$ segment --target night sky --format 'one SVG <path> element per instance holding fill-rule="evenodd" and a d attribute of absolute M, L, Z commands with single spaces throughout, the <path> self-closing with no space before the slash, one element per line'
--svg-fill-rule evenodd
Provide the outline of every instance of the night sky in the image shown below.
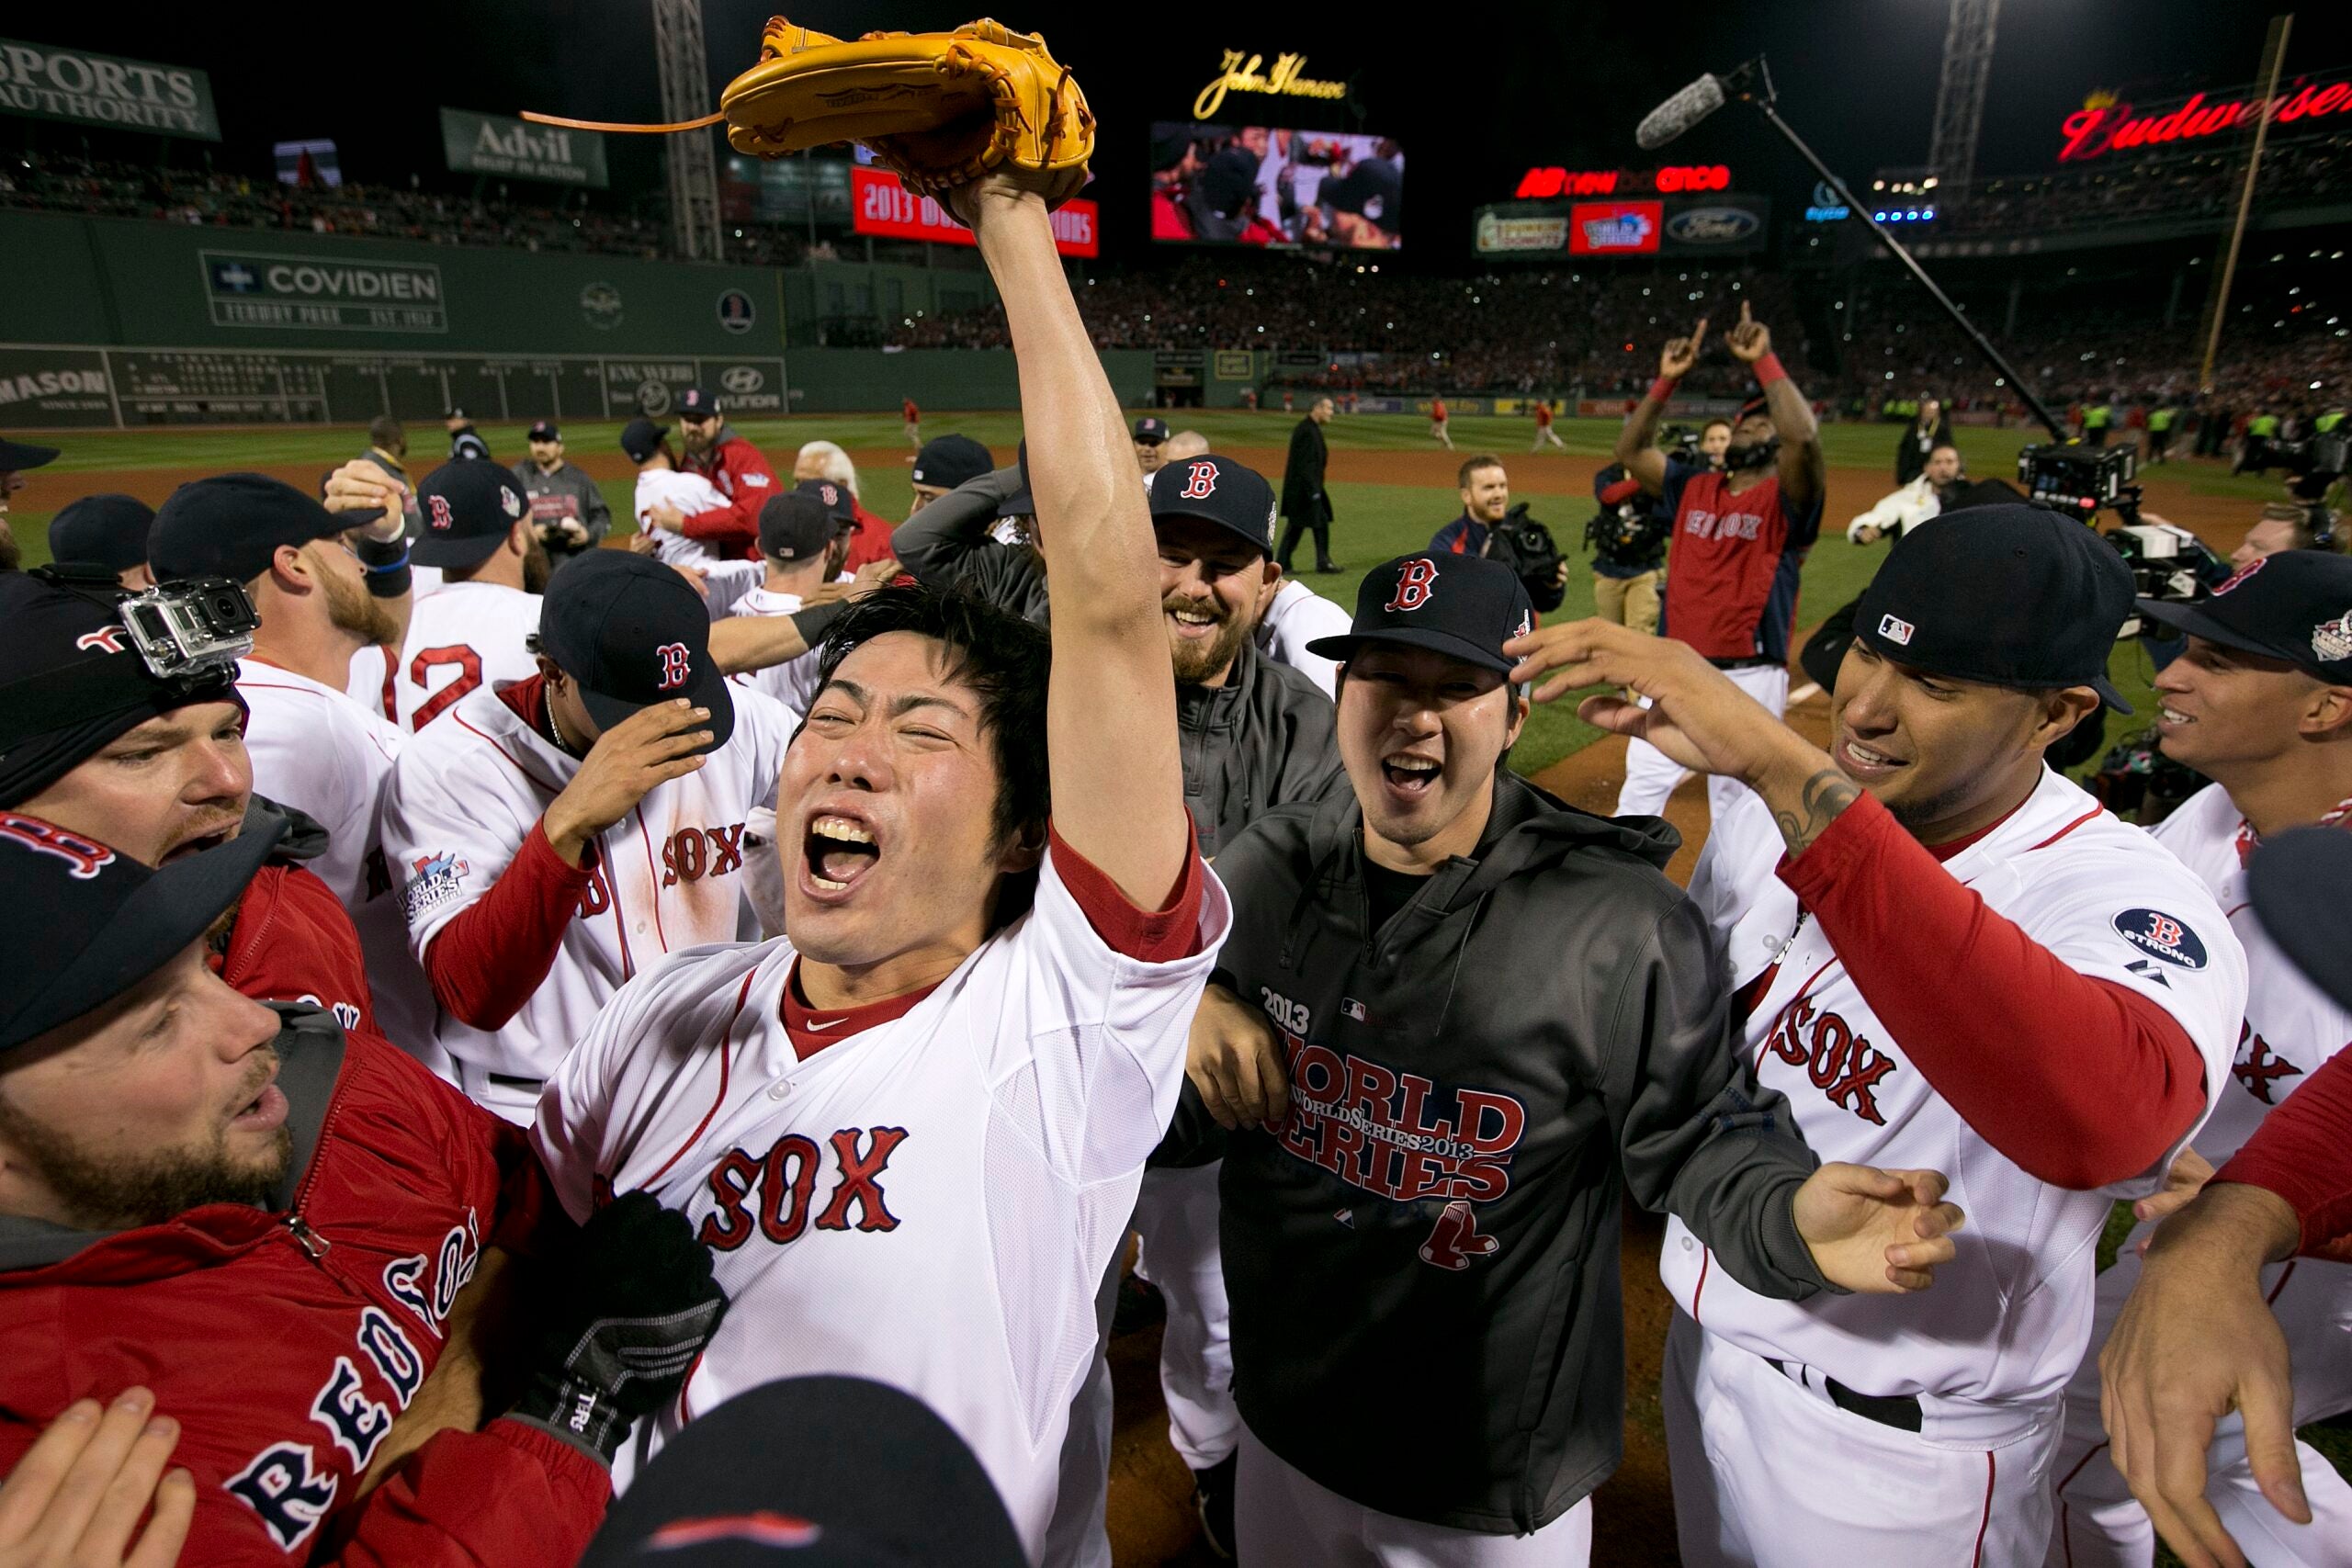
<path fill-rule="evenodd" d="M 1783 113 L 1849 181 L 1926 160 L 1947 11 L 1946 0 L 1792 0 L 1663 8 L 1595 3 L 1425 9 L 1411 30 L 1351 31 L 1347 7 L 1203 5 L 1155 7 L 1037 0 L 1001 11 L 1009 25 L 1040 31 L 1085 87 L 1101 125 L 1095 165 L 1107 256 L 1144 250 L 1145 136 L 1153 118 L 1182 118 L 1228 47 L 1266 54 L 1303 50 L 1310 77 L 1353 77 L 1366 114 L 1355 128 L 1396 137 L 1408 154 L 1408 260 L 1454 268 L 1468 255 L 1471 208 L 1508 197 L 1529 164 L 1638 168 L 1659 161 L 1728 163 L 1738 186 L 1802 207 L 1813 176 L 1748 109 L 1733 105 L 1659 155 L 1641 154 L 1632 134 L 1642 114 L 1702 71 L 1724 69 L 1760 51 L 1770 59 Z M 145 6 L 134 29 L 119 8 L 93 7 L 88 26 L 56 6 L 5 24 L 11 35 L 208 70 L 225 136 L 212 153 L 222 166 L 266 173 L 271 141 L 320 136 L 335 140 L 349 180 L 444 185 L 436 106 L 509 113 L 526 107 L 620 121 L 659 118 L 649 7 L 640 0 L 427 0 L 370 14 L 377 40 L 364 52 L 329 44 L 291 12 L 256 13 L 233 40 L 206 6 Z M 2269 7 L 2230 0 L 2007 0 L 1977 163 L 1981 175 L 2052 169 L 2058 121 L 2097 85 L 2146 104 L 2198 86 L 2233 87 L 2255 76 Z M 884 21 L 911 29 L 954 26 L 969 13 L 934 1 L 810 0 L 793 20 L 845 36 Z M 753 60 L 769 0 L 704 0 L 714 91 Z M 2352 67 L 2352 20 L 2338 5 L 2299 15 L 2287 73 Z M 660 183 L 658 140 L 610 138 L 616 195 Z M 1224 118 L 1303 124 L 1324 105 L 1235 94 Z M 40 125 L 40 145 L 73 145 L 72 127 Z"/>

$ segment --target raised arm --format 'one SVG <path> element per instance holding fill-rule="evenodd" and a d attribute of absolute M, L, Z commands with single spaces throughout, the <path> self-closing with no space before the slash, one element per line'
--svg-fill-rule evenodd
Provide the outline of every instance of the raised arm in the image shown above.
<path fill-rule="evenodd" d="M 1667 470 L 1667 455 L 1655 445 L 1656 430 L 1679 380 L 1694 366 L 1707 329 L 1707 320 L 1702 317 L 1690 336 L 1669 340 L 1661 352 L 1659 376 L 1629 415 L 1615 443 L 1614 458 L 1647 494 L 1663 493 Z"/>
<path fill-rule="evenodd" d="M 1726 345 L 1735 357 L 1753 366 L 1781 442 L 1777 466 L 1782 497 L 1801 508 L 1818 500 L 1825 493 L 1826 468 L 1816 423 L 1808 402 L 1772 352 L 1769 328 L 1753 321 L 1747 305 L 1743 302 L 1740 321 L 1726 335 Z"/>
<path fill-rule="evenodd" d="M 1143 908 L 1159 908 L 1176 886 L 1193 845 L 1183 803 L 1171 659 L 1162 620 L 1155 543 L 1122 414 L 1061 270 L 1045 200 L 1012 175 L 999 173 L 953 193 L 956 211 L 972 228 L 1004 304 L 1017 363 L 1037 526 L 1055 600 L 1047 734 L 1055 823 L 1061 839 Z"/>

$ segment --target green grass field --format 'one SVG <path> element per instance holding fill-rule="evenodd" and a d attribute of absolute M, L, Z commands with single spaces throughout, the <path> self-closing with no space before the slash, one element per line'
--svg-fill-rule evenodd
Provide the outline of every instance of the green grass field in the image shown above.
<path fill-rule="evenodd" d="M 230 431 L 174 430 L 69 433 L 51 438 L 64 452 L 44 475 L 87 475 L 89 491 L 119 488 L 136 470 L 219 471 L 281 464 L 325 470 L 356 453 L 365 442 L 351 429 L 291 428 Z M 1823 440 L 1831 468 L 1867 469 L 1872 479 L 1834 475 L 1824 536 L 1804 569 L 1799 620 L 1807 625 L 1858 594 L 1883 557 L 1884 547 L 1853 547 L 1842 539 L 1842 521 L 1883 494 L 1895 435 L 1886 424 L 1826 426 Z M 1305 579 L 1311 587 L 1350 607 L 1360 572 L 1379 561 L 1419 547 L 1460 508 L 1451 484 L 1340 483 L 1330 487 L 1335 510 L 1334 551 L 1348 573 Z M 1533 427 L 1527 419 L 1460 416 L 1452 422 L 1458 452 L 1495 451 L 1509 462 L 1515 486 L 1576 560 L 1566 603 L 1547 621 L 1589 615 L 1594 601 L 1579 540 L 1594 507 L 1588 489 L 1557 454 L 1528 455 Z M 745 420 L 735 427 L 781 464 L 802 441 L 825 437 L 856 453 L 905 452 L 906 445 L 896 415 L 876 413 Z M 1424 420 L 1412 414 L 1337 418 L 1326 431 L 1338 452 L 1434 452 Z M 1275 468 L 1295 415 L 1199 410 L 1172 422 L 1201 430 L 1217 448 L 1275 449 Z M 1534 773 L 1597 738 L 1567 702 L 1537 712 L 1513 757 L 1515 767 Z M 1964 427 L 1957 434 L 1972 474 L 2010 478 L 2025 431 Z M 2215 467 L 2183 465 L 2162 471 L 2195 494 L 2245 500 L 2250 509 L 2276 493 L 2275 483 L 2230 477 Z M 903 516 L 911 495 L 904 462 L 870 458 L 860 465 L 862 501 L 885 517 Z M 1021 437 L 1018 414 L 1001 412 L 927 416 L 926 434 L 959 431 L 1008 454 Z M 617 423 L 567 424 L 567 450 L 606 471 L 616 463 Z M 1615 422 L 1567 419 L 1558 424 L 1571 454 L 1603 457 L 1616 436 Z M 23 509 L 11 518 L 28 566 L 45 561 L 48 511 Z M 2146 655 L 2134 644 L 2118 648 L 2111 670 L 2120 688 L 2136 701 L 2147 693 Z M 525 424 L 481 426 L 495 454 L 513 460 L 525 453 Z M 616 520 L 628 518 L 631 486 L 626 478 L 602 478 Z M 442 437 L 429 423 L 411 433 L 418 454 L 440 451 Z"/>

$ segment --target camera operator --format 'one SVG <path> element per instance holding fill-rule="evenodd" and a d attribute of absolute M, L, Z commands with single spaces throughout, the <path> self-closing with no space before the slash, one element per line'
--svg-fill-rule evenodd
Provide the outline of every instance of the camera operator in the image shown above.
<path fill-rule="evenodd" d="M 1660 586 L 1672 514 L 1664 511 L 1659 499 L 1646 495 L 1621 464 L 1611 464 L 1596 473 L 1593 491 L 1601 509 L 1587 527 L 1586 541 L 1594 551 L 1593 583 L 1597 615 L 1645 633 L 1656 633 L 1660 613 Z M 1714 422 L 1707 432 L 1712 436 L 1719 428 L 1727 445 L 1728 423 Z"/>
<path fill-rule="evenodd" d="M 2139 1230 L 2098 1280 L 2092 1346 L 2068 1388 L 2066 1437 L 2054 1469 L 2060 1509 L 2052 1562 L 2148 1562 L 2154 1539 L 2148 1513 L 2132 1498 L 2102 1432 L 2099 1352 L 2142 1272 L 2139 1240 L 2237 1152 L 2259 1125 L 2352 1037 L 2352 1016 L 2303 978 L 2258 926 L 2246 892 L 2245 863 L 2260 843 L 2295 827 L 2344 823 L 2352 807 L 2352 559 L 2285 550 L 2258 559 L 2213 596 L 2187 605 L 2140 599 L 2139 613 L 2188 637 L 2188 650 L 2155 678 L 2163 755 L 2215 780 L 2154 828 L 2152 835 L 2207 884 L 2247 952 L 2250 991 L 2231 1077 L 2166 1196 L 2138 1204 Z M 2340 1564 L 2352 1536 L 2352 1488 L 2317 1453 L 2298 1444 L 2302 1490 L 2315 1518 L 2296 1528 L 2261 1504 L 2242 1416 L 2220 1419 L 2212 1434 L 2204 1496 L 2234 1536 L 2267 1545 L 2264 1563 Z M 2352 1314 L 2352 1266 L 2310 1259 L 2264 1269 L 2261 1292 L 2292 1348 L 2292 1403 L 2297 1426 L 2352 1408 L 2352 1359 L 2343 1355 L 2344 1324 Z"/>
<path fill-rule="evenodd" d="M 1956 447 L 1947 442 L 1936 445 L 1917 476 L 1850 521 L 1845 533 L 1849 542 L 1865 546 L 1884 537 L 1895 536 L 1938 515 L 1958 487 L 1965 482 L 1962 457 Z"/>
<path fill-rule="evenodd" d="M 1725 337 L 1734 359 L 1754 367 L 1763 396 L 1742 409 L 1719 472 L 1671 460 L 1650 440 L 1676 383 L 1696 364 L 1708 323 L 1702 317 L 1690 336 L 1668 342 L 1661 355 L 1659 377 L 1630 415 L 1616 443 L 1615 457 L 1648 493 L 1658 495 L 1675 515 L 1662 616 L 1666 634 L 1693 648 L 1777 716 L 1786 710 L 1790 638 L 1802 560 L 1819 534 L 1826 470 L 1810 404 L 1771 351 L 1770 334 L 1743 302 L 1740 321 Z M 1638 737 L 1629 744 L 1626 779 L 1615 814 L 1655 814 L 1661 810 L 1685 772 Z M 1709 784 L 1711 805 L 1718 813 L 1742 786 L 1717 775 Z"/>
<path fill-rule="evenodd" d="M 1907 486 L 1917 479 L 1931 460 L 1937 447 L 1952 445 L 1953 437 L 1951 419 L 1938 397 L 1929 393 L 1919 400 L 1917 417 L 1905 427 L 1896 448 L 1894 475 L 1897 486 Z"/>

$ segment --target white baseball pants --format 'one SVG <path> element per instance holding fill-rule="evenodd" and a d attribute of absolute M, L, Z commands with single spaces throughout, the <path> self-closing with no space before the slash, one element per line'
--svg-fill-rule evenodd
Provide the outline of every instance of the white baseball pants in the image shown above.
<path fill-rule="evenodd" d="M 1170 1444 L 1191 1470 L 1208 1470 L 1235 1451 L 1241 1423 L 1233 1398 L 1228 1314 L 1219 1243 L 1218 1182 L 1221 1162 L 1198 1168 L 1146 1169 L 1133 1222 L 1143 1241 L 1136 1272 L 1160 1289 L 1167 1307 L 1160 1358 L 1160 1381 L 1169 1418 Z"/>
<path fill-rule="evenodd" d="M 1635 738 L 1628 743 L 1625 778 L 1613 815 L 1662 815 L 1669 796 L 1690 773 L 1647 742 Z M 1789 674 L 1784 667 L 1756 666 L 1725 671 L 1729 678 L 1779 716 L 1784 716 L 1788 705 Z M 1711 814 L 1719 816 L 1746 786 L 1733 779 L 1712 777 L 1707 781 Z"/>
<path fill-rule="evenodd" d="M 2098 1356 L 2141 1271 L 2136 1244 L 2152 1227 L 2138 1226 L 2098 1283 L 2093 1337 L 2082 1365 L 2067 1388 L 2064 1437 L 2055 1471 L 2057 1521 L 2044 1562 L 2055 1568 L 2148 1568 L 2154 1562 L 2156 1538 L 2151 1520 L 2112 1463 L 2100 1410 Z M 2309 1526 L 2297 1526 L 2278 1513 L 2260 1494 L 2246 1457 L 2242 1416 L 2233 1414 L 2218 1424 L 2208 1455 L 2207 1498 L 2250 1562 L 2261 1568 L 2352 1568 L 2352 1488 L 2324 1456 L 2299 1441 L 2303 1487 L 2314 1517 Z M 2352 1408 L 2352 1268 L 2303 1259 L 2266 1269 L 2262 1282 L 2289 1345 L 2297 1425 Z"/>
<path fill-rule="evenodd" d="M 2051 1529 L 2050 1481 L 2061 1425 L 2054 1417 L 2025 1438 L 1991 1451 L 1933 1447 L 1918 1435 L 1846 1411 L 1758 1357 L 1711 1335 L 1679 1311 L 1668 1332 L 1661 1393 L 1682 1562 L 1689 1568 L 2011 1568 L 2041 1561 Z"/>
<path fill-rule="evenodd" d="M 1330 1492 L 1289 1465 L 1255 1439 L 1244 1426 L 1240 1430 L 1236 1481 L 1236 1557 L 1247 1568 L 1586 1568 L 1590 1560 L 1592 1519 L 1589 1497 L 1529 1536 L 1493 1535 L 1442 1527 L 1381 1513 Z"/>

